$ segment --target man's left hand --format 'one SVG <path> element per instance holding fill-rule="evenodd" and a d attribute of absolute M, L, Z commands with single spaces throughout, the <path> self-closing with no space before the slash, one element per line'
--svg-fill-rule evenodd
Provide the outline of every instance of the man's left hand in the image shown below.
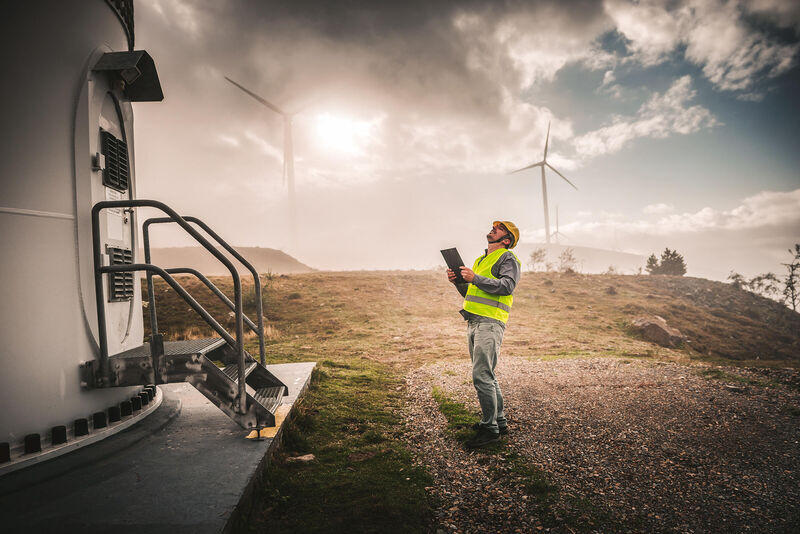
<path fill-rule="evenodd" d="M 467 282 L 472 282 L 475 276 L 475 273 L 470 269 L 466 267 L 462 266 L 460 269 L 462 278 Z"/>

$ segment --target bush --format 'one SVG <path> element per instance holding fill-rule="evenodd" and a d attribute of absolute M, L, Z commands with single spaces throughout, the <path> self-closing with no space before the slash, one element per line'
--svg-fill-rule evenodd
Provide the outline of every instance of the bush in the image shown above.
<path fill-rule="evenodd" d="M 540 247 L 532 251 L 529 257 L 529 265 L 532 271 L 538 271 L 540 264 L 543 270 L 547 270 L 547 264 L 546 260 L 547 254 L 545 249 Z"/>
<path fill-rule="evenodd" d="M 558 268 L 559 272 L 572 274 L 576 272 L 576 268 L 577 260 L 574 255 L 574 250 L 571 248 L 565 248 L 558 257 L 559 261 Z"/>

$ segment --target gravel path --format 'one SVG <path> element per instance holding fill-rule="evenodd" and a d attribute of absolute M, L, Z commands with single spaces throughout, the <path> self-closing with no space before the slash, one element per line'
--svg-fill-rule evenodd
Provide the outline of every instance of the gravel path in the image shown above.
<path fill-rule="evenodd" d="M 669 363 L 605 359 L 538 361 L 505 356 L 497 369 L 506 400 L 511 432 L 507 439 L 507 451 L 520 454 L 529 465 L 543 470 L 560 489 L 554 502 L 546 509 L 523 489 L 523 479 L 515 475 L 508 455 L 465 451 L 446 431 L 446 421 L 430 393 L 434 385 L 472 409 L 478 410 L 468 362 L 441 362 L 418 369 L 407 376 L 411 409 L 409 441 L 435 480 L 430 490 L 439 500 L 437 531 L 452 532 L 612 531 L 617 530 L 681 532 L 800 532 L 800 394 L 797 371 L 724 369 L 725 379 L 705 379 L 696 369 Z M 733 374 L 757 384 L 729 379 Z"/>

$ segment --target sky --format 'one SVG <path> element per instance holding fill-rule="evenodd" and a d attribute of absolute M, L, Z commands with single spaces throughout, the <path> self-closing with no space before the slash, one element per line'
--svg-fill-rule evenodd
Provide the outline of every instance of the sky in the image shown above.
<path fill-rule="evenodd" d="M 182 213 L 201 217 L 233 245 L 278 248 L 319 269 L 427 269 L 443 264 L 438 250 L 456 245 L 467 260 L 482 253 L 493 220 L 511 220 L 521 229 L 523 245 L 546 240 L 540 170 L 508 173 L 541 160 L 549 124 L 548 162 L 577 186 L 577 191 L 548 169 L 547 184 L 552 233 L 557 209 L 561 244 L 657 255 L 667 247 L 684 255 L 689 275 L 724 280 L 731 270 L 750 276 L 769 271 L 780 273 L 800 235 L 800 3 L 792 0 L 719 1 L 707 0 L 500 2 L 454 2 L 138 0 L 135 5 L 136 49 L 146 49 L 155 60 L 165 97 L 163 103 L 134 103 L 137 195 L 165 201 Z M 284 119 L 226 81 L 225 75 L 287 112 L 299 110 L 292 120 L 296 183 L 297 236 L 292 240 L 283 159 Z M 189 244 L 165 228 L 152 237 L 156 246 Z"/>

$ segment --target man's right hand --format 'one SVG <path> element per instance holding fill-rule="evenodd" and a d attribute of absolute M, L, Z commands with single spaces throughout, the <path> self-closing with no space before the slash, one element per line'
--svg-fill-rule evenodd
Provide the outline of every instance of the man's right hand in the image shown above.
<path fill-rule="evenodd" d="M 456 277 L 456 275 L 452 269 L 447 269 L 447 273 L 448 279 L 451 283 L 455 283 Z"/>

